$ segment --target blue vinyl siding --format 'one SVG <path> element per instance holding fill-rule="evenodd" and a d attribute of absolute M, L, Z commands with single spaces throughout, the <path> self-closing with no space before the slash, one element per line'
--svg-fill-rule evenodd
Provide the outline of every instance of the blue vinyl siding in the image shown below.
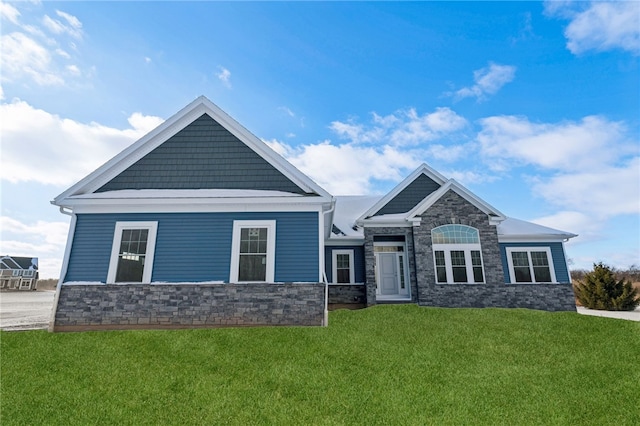
<path fill-rule="evenodd" d="M 319 267 L 318 214 L 314 212 L 243 213 L 169 213 L 147 214 L 82 214 L 77 216 L 76 228 L 65 281 L 106 281 L 116 221 L 157 221 L 158 225 L 152 281 L 159 282 L 176 282 L 229 281 L 233 220 L 276 220 L 275 282 L 317 282 Z"/>
<path fill-rule="evenodd" d="M 365 283 L 365 271 L 364 250 L 363 246 L 325 246 L 325 271 L 327 279 L 329 283 L 333 282 L 333 266 L 332 264 L 333 260 L 332 250 L 354 250 L 354 278 L 356 283 Z"/>
<path fill-rule="evenodd" d="M 305 192 L 266 160 L 231 133 L 207 114 L 204 114 L 100 188 L 95 192 L 100 192 L 127 189 L 198 189 L 203 188 L 273 190 L 304 194 Z"/>
<path fill-rule="evenodd" d="M 512 248 L 523 247 L 523 248 L 530 247 L 546 247 L 550 248 L 557 281 L 561 283 L 569 282 L 569 273 L 567 269 L 567 265 L 562 243 L 558 242 L 554 242 L 550 243 L 499 243 L 503 267 L 505 283 L 511 283 L 509 275 L 509 269 L 507 259 L 506 248 L 508 247 Z"/>
<path fill-rule="evenodd" d="M 401 213 L 408 212 L 423 200 L 429 195 L 439 189 L 440 185 L 426 175 L 422 174 L 412 182 L 391 200 L 378 211 L 373 216 L 379 215 Z"/>

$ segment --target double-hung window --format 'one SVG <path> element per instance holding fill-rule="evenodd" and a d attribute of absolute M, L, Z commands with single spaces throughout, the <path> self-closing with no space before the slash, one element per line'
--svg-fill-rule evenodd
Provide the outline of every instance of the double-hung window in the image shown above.
<path fill-rule="evenodd" d="M 122 283 L 126 282 L 137 283 L 135 282 L 147 283 L 151 282 L 157 227 L 157 222 L 116 222 L 114 237 L 107 279 L 107 283 Z"/>
<path fill-rule="evenodd" d="M 354 272 L 354 250 L 332 250 L 332 277 L 334 283 L 355 283 Z"/>
<path fill-rule="evenodd" d="M 275 260 L 275 242 L 276 222 L 272 219 L 262 221 L 234 221 L 233 226 L 232 253 L 231 259 L 230 282 L 274 282 Z"/>
<path fill-rule="evenodd" d="M 450 225 L 444 225 L 433 229 L 431 233 L 433 247 L 436 283 L 484 283 L 484 274 L 481 249 L 478 230 L 470 226 L 455 224 Z"/>
<path fill-rule="evenodd" d="M 556 282 L 555 273 L 552 260 L 551 252 L 548 247 L 527 248 L 513 247 L 507 247 L 506 251 L 511 283 L 549 283 Z"/>

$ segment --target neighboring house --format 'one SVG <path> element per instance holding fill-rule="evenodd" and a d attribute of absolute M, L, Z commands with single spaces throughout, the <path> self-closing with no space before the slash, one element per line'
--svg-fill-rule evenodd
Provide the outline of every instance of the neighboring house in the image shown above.
<path fill-rule="evenodd" d="M 384 197 L 333 197 L 207 99 L 202 96 L 52 201 L 71 217 L 71 226 L 50 329 L 57 330 L 194 327 L 237 325 L 322 325 L 327 323 L 327 304 L 341 305 L 409 302 L 433 306 L 495 306 L 558 310 L 575 310 L 563 243 L 576 235 L 506 217 L 456 182 L 423 165 Z"/>
<path fill-rule="evenodd" d="M 0 288 L 4 289 L 25 290 L 36 290 L 38 277 L 38 258 L 10 256 L 2 256 L 0 259 Z"/>

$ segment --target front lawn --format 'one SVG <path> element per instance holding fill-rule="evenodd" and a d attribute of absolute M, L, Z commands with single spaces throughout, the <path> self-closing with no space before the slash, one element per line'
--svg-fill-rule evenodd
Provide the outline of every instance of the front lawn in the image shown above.
<path fill-rule="evenodd" d="M 388 424 L 585 424 L 640 425 L 640 323 L 566 313 L 552 313 L 526 310 L 421 308 L 410 304 L 331 312 L 329 328 L 250 328 L 162 331 L 124 331 L 50 334 L 44 331 L 0 333 L 0 423 L 4 425 L 53 424 Z"/>

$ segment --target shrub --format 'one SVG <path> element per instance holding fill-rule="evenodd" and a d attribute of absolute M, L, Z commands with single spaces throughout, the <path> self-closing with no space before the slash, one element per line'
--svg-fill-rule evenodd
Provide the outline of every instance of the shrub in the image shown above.
<path fill-rule="evenodd" d="M 608 266 L 602 263 L 594 264 L 593 271 L 586 273 L 581 281 L 574 286 L 576 295 L 579 301 L 584 307 L 592 309 L 616 311 L 622 311 L 633 310 L 636 306 L 640 305 L 640 297 L 637 290 L 633 288 L 630 281 L 625 281 L 625 277 L 617 281 L 614 271 Z"/>

